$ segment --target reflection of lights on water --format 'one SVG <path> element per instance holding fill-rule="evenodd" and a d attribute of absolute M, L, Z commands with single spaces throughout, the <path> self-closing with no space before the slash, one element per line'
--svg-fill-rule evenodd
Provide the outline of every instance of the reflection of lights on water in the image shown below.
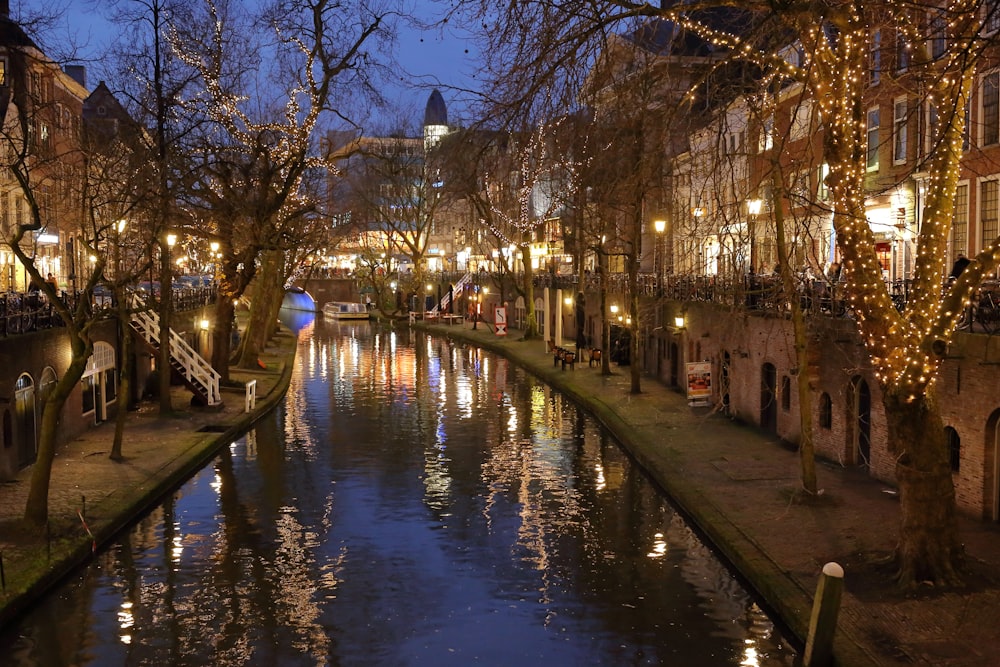
<path fill-rule="evenodd" d="M 119 627 L 123 630 L 127 630 L 133 627 L 135 619 L 132 610 L 133 604 L 129 601 L 123 601 L 118 614 Z M 127 632 L 123 632 L 120 636 L 120 641 L 124 644 L 131 644 L 132 638 L 131 634 Z"/>
<path fill-rule="evenodd" d="M 518 430 L 518 426 L 519 422 L 517 411 L 515 409 L 511 409 L 508 416 L 507 425 L 507 432 L 512 434 L 516 434 Z"/>
<path fill-rule="evenodd" d="M 183 552 L 182 537 L 178 534 L 172 538 L 171 558 L 172 562 L 179 563 Z M 175 531 L 179 533 L 181 527 L 179 523 L 175 525 Z"/>
<path fill-rule="evenodd" d="M 220 475 L 216 474 L 213 478 L 210 484 L 210 489 L 211 487 L 218 495 L 221 491 L 222 485 L 222 480 Z"/>
<path fill-rule="evenodd" d="M 741 666 L 746 667 L 759 667 L 760 663 L 758 653 L 756 647 L 752 639 L 748 639 L 744 641 L 746 643 L 743 659 L 740 663 Z"/>
<path fill-rule="evenodd" d="M 653 546 L 651 551 L 646 556 L 650 558 L 660 558 L 667 554 L 667 542 L 665 541 L 663 533 L 658 533 L 654 534 Z"/>
<path fill-rule="evenodd" d="M 598 490 L 602 490 L 606 488 L 606 481 L 603 466 L 599 464 L 595 466 L 596 478 L 596 487 Z"/>

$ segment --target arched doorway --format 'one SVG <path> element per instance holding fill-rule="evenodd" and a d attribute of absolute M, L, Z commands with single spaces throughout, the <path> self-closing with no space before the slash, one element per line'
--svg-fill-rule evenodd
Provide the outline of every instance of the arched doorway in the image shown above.
<path fill-rule="evenodd" d="M 36 460 L 37 452 L 37 444 L 35 406 L 35 386 L 31 376 L 23 373 L 18 379 L 15 386 L 14 434 L 17 445 L 17 459 L 19 468 L 23 468 L 31 464 Z"/>
<path fill-rule="evenodd" d="M 760 412 L 760 426 L 762 430 L 773 434 L 777 434 L 777 402 L 776 379 L 776 367 L 770 363 L 764 363 L 761 369 Z"/>
<path fill-rule="evenodd" d="M 851 386 L 849 406 L 850 412 L 848 422 L 850 426 L 849 437 L 850 461 L 859 466 L 870 467 L 871 449 L 871 393 L 868 383 L 861 376 L 857 376 L 851 380 Z"/>
<path fill-rule="evenodd" d="M 1000 409 L 996 409 L 986 421 L 984 450 L 986 459 L 984 463 L 984 493 L 987 504 L 987 515 L 991 521 L 1000 522 Z"/>

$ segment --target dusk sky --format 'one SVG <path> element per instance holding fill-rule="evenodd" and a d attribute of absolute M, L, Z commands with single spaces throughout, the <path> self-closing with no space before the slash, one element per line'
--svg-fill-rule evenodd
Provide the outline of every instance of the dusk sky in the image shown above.
<path fill-rule="evenodd" d="M 452 30 L 419 32 L 412 30 L 400 34 L 398 49 L 400 63 L 410 76 L 401 75 L 387 96 L 399 101 L 400 105 L 422 114 L 431 88 L 439 85 L 449 108 L 449 120 L 454 122 L 461 113 L 462 102 L 446 87 L 450 85 L 473 89 L 478 86 L 472 75 L 476 66 L 474 49 Z M 94 3 L 87 0 L 67 0 L 66 32 L 75 34 L 78 41 L 87 43 L 84 56 L 99 59 L 113 37 L 110 26 Z M 101 78 L 99 64 L 88 64 L 88 87 L 93 88 Z M 425 21 L 433 17 L 424 16 Z"/>

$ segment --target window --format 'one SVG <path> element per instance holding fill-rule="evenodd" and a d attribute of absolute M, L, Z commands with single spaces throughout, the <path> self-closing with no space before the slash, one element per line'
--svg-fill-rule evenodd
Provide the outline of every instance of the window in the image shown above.
<path fill-rule="evenodd" d="M 968 184 L 960 184 L 957 188 L 956 192 L 952 230 L 952 238 L 951 247 L 953 256 L 958 252 L 969 253 L 968 242 L 969 200 L 969 189 Z"/>
<path fill-rule="evenodd" d="M 997 144 L 1000 140 L 1000 72 L 995 71 L 984 76 L 982 80 L 981 92 L 982 116 L 981 121 L 982 133 L 981 140 L 983 146 Z"/>
<path fill-rule="evenodd" d="M 909 43 L 903 30 L 897 30 L 896 34 L 895 45 L 896 67 L 897 71 L 903 71 L 909 68 L 911 51 Z"/>
<path fill-rule="evenodd" d="M 950 468 L 952 472 L 958 472 L 960 468 L 961 450 L 961 442 L 960 437 L 954 428 L 947 426 L 945 430 Z"/>
<path fill-rule="evenodd" d="M 880 80 L 881 60 L 881 32 L 877 30 L 872 34 L 871 49 L 869 56 L 870 74 L 870 84 L 874 85 L 878 84 Z"/>
<path fill-rule="evenodd" d="M 1000 27 L 1000 4 L 994 0 L 988 0 L 983 3 L 985 12 L 984 23 L 984 30 L 987 34 L 996 32 Z"/>
<path fill-rule="evenodd" d="M 878 150 L 879 146 L 879 135 L 880 111 L 877 106 L 868 110 L 867 115 L 867 155 L 866 166 L 869 171 L 873 171 L 878 170 L 879 166 Z"/>
<path fill-rule="evenodd" d="M 819 405 L 819 426 L 824 429 L 832 429 L 832 401 L 830 395 L 824 391 L 820 396 Z"/>
<path fill-rule="evenodd" d="M 6 85 L 6 80 L 7 62 L 6 58 L 0 58 L 0 85 Z"/>
<path fill-rule="evenodd" d="M 930 37 L 930 52 L 932 59 L 939 59 L 944 55 L 947 49 L 947 20 L 942 9 L 932 9 L 928 20 L 928 24 Z"/>
<path fill-rule="evenodd" d="M 981 182 L 981 194 L 980 221 L 982 234 L 980 247 L 987 247 L 996 237 L 998 233 L 998 188 L 999 181 L 995 180 Z"/>
<path fill-rule="evenodd" d="M 759 140 L 759 151 L 765 151 L 773 148 L 774 130 L 774 116 L 769 116 L 764 120 L 761 128 L 761 132 Z"/>
<path fill-rule="evenodd" d="M 804 170 L 792 173 L 789 192 L 794 204 L 802 205 L 809 198 L 810 190 L 810 185 L 809 181 L 810 175 L 810 170 Z"/>
<path fill-rule="evenodd" d="M 920 129 L 920 147 L 922 151 L 922 155 L 926 157 L 934 150 L 936 143 L 939 139 L 937 135 L 939 131 L 939 116 L 937 107 L 929 102 L 923 106 L 923 112 Z"/>
<path fill-rule="evenodd" d="M 810 100 L 803 100 L 795 107 L 790 129 L 789 137 L 791 141 L 799 140 L 807 136 L 809 132 L 812 106 Z"/>
<path fill-rule="evenodd" d="M 828 163 L 824 163 L 818 167 L 817 180 L 817 196 L 820 201 L 828 201 L 830 194 L 826 179 L 830 171 Z"/>
<path fill-rule="evenodd" d="M 894 116 L 893 125 L 894 131 L 893 160 L 894 164 L 901 164 L 906 162 L 907 158 L 907 103 L 905 98 L 898 98 L 894 103 Z"/>

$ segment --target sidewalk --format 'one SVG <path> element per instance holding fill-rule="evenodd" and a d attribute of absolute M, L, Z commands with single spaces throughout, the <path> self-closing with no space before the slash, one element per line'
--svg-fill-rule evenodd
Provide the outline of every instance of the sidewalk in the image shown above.
<path fill-rule="evenodd" d="M 845 587 L 835 648 L 837 664 L 845 667 L 923 665 L 958 667 L 1000 666 L 1000 637 L 993 623 L 1000 617 L 1000 526 L 960 517 L 960 534 L 967 551 L 966 589 L 958 592 L 938 592 L 931 588 L 908 595 L 894 589 L 891 569 L 880 561 L 893 549 L 899 525 L 899 509 L 895 491 L 858 470 L 817 461 L 821 498 L 807 505 L 794 499 L 800 486 L 798 454 L 759 431 L 688 406 L 684 396 L 645 376 L 638 396 L 630 394 L 629 369 L 612 365 L 612 376 L 602 376 L 599 368 L 577 363 L 574 369 L 555 367 L 543 340 L 519 341 L 520 331 L 499 339 L 489 329 L 421 324 L 419 328 L 470 342 L 505 355 L 585 406 L 618 437 L 641 465 L 803 641 L 807 633 L 812 600 L 823 564 L 834 561 L 845 568 Z"/>
<path fill-rule="evenodd" d="M 160 418 L 158 406 L 146 404 L 138 411 L 128 415 L 123 444 L 124 461 L 116 463 L 108 458 L 116 425 L 111 421 L 95 427 L 58 449 L 53 466 L 49 497 L 50 536 L 27 539 L 12 527 L 23 516 L 30 479 L 30 469 L 24 471 L 14 480 L 0 484 L 0 559 L 5 583 L 0 592 L 0 626 L 6 624 L 46 588 L 90 557 L 95 540 L 98 546 L 156 504 L 166 494 L 215 456 L 217 452 L 282 400 L 290 381 L 297 339 L 283 328 L 260 357 L 266 368 L 257 370 L 231 369 L 231 380 L 245 382 L 256 380 L 256 408 L 246 413 L 245 391 L 241 388 L 222 388 L 223 409 L 192 408 L 191 393 L 182 387 L 172 388 L 173 416 Z"/>

